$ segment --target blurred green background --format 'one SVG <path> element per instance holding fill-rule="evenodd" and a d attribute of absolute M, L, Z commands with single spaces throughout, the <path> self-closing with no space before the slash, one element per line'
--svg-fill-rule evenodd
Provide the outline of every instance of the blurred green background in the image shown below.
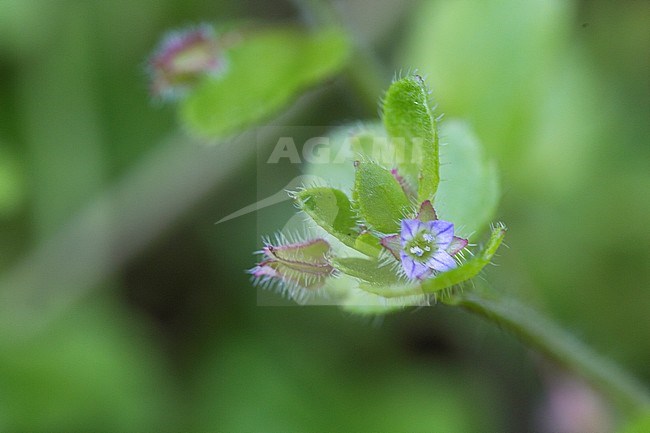
<path fill-rule="evenodd" d="M 172 107 L 152 104 L 147 91 L 146 58 L 165 31 L 188 24 L 253 19 L 280 23 L 310 21 L 294 2 L 141 0 L 135 1 L 0 0 L 0 431 L 136 432 L 155 431 L 292 432 L 380 432 L 561 431 L 561 412 L 553 402 L 570 380 L 508 335 L 465 312 L 438 305 L 376 319 L 351 316 L 335 308 L 260 307 L 246 273 L 260 244 L 255 214 L 214 226 L 214 222 L 257 199 L 254 137 L 245 145 L 207 146 L 193 142 L 180 132 Z M 395 71 L 417 70 L 427 78 L 441 113 L 467 119 L 501 168 L 503 198 L 498 218 L 510 227 L 506 248 L 483 278 L 535 305 L 647 384 L 650 380 L 650 230 L 647 225 L 650 214 L 650 3 L 646 1 L 423 1 L 357 0 L 335 3 L 345 26 L 361 48 L 378 56 L 386 88 Z M 299 100 L 293 108 L 293 125 L 334 126 L 377 115 L 365 107 L 350 80 L 339 76 Z M 580 426 L 599 425 L 606 431 L 622 421 L 608 403 L 580 386 L 572 401 L 593 408 Z M 281 227 L 294 210 L 288 202 L 264 214 L 264 225 Z M 280 188 L 298 172 L 290 167 L 271 179 Z"/>

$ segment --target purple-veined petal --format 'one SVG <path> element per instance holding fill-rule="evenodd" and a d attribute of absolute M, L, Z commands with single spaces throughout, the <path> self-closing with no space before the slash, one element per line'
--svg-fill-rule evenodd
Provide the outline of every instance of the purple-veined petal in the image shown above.
<path fill-rule="evenodd" d="M 421 204 L 420 209 L 416 217 L 419 220 L 423 222 L 434 221 L 438 219 L 435 211 L 430 201 L 431 200 L 426 200 Z"/>
<path fill-rule="evenodd" d="M 419 231 L 421 226 L 421 222 L 416 219 L 410 220 L 412 219 L 405 219 L 401 221 L 401 239 L 403 244 L 413 239 Z"/>
<path fill-rule="evenodd" d="M 446 251 L 442 250 L 438 250 L 431 257 L 427 262 L 427 266 L 432 269 L 437 271 L 442 272 L 456 268 L 457 265 L 455 261 Z"/>
<path fill-rule="evenodd" d="M 431 271 L 427 265 L 419 262 L 410 257 L 403 251 L 400 253 L 402 266 L 406 276 L 410 279 L 425 279 L 430 275 Z"/>
<path fill-rule="evenodd" d="M 461 250 L 467 246 L 469 240 L 455 236 L 454 236 L 452 241 L 448 247 L 447 246 L 446 251 L 452 256 L 456 254 Z"/>
<path fill-rule="evenodd" d="M 436 243 L 438 246 L 438 248 L 445 250 L 449 246 L 453 239 L 454 231 L 454 227 L 453 223 L 445 221 L 439 220 L 426 222 L 426 227 L 435 237 Z"/>
<path fill-rule="evenodd" d="M 392 236 L 387 236 L 381 239 L 381 245 L 393 254 L 394 257 L 399 260 L 400 258 L 401 244 L 399 235 L 390 235 Z"/>

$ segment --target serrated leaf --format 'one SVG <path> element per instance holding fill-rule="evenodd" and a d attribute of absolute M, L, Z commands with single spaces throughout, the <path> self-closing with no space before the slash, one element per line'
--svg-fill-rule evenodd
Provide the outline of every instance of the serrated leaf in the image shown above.
<path fill-rule="evenodd" d="M 304 89 L 335 73 L 343 67 L 349 55 L 349 42 L 338 30 L 326 30 L 316 33 L 309 33 L 296 29 L 282 28 L 256 32 L 237 45 L 232 47 L 228 53 L 229 69 L 223 76 L 212 79 L 208 78 L 198 85 L 180 105 L 180 117 L 189 130 L 197 135 L 211 137 L 222 137 L 230 135 L 273 115 L 287 104 Z"/>
<path fill-rule="evenodd" d="M 352 207 L 352 205 L 346 194 L 339 190 L 333 188 L 323 187 L 316 187 L 303 190 L 295 194 L 295 200 L 299 208 L 312 218 L 316 224 L 348 246 L 356 248 L 355 242 L 358 235 L 357 231 L 356 214 Z"/>
<path fill-rule="evenodd" d="M 400 185 L 389 171 L 372 162 L 359 162 L 356 169 L 354 195 L 361 217 L 376 230 L 385 233 L 398 233 L 400 221 L 409 208 L 409 202 Z"/>
<path fill-rule="evenodd" d="M 481 232 L 493 218 L 498 205 L 499 197 L 499 185 L 496 167 L 493 161 L 488 161 L 484 154 L 482 146 L 467 123 L 457 120 L 447 120 L 441 124 L 441 132 L 448 144 L 441 149 L 441 158 L 444 163 L 441 168 L 441 175 L 444 180 L 440 185 L 436 198 L 436 209 L 442 218 L 453 222 L 462 235 Z"/>
<path fill-rule="evenodd" d="M 421 77 L 414 75 L 395 81 L 390 87 L 385 95 L 383 107 L 383 120 L 386 131 L 393 141 L 393 145 L 399 148 L 404 146 L 404 151 L 397 154 L 403 155 L 397 165 L 399 172 L 413 183 L 418 185 L 418 196 L 421 201 L 433 199 L 437 189 L 440 178 L 439 173 L 438 138 L 435 121 L 428 103 L 428 92 Z"/>

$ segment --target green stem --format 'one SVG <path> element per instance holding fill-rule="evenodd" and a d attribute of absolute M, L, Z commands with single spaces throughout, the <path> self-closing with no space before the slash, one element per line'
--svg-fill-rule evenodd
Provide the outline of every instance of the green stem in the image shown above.
<path fill-rule="evenodd" d="M 505 298 L 494 291 L 482 293 L 477 290 L 453 295 L 445 303 L 460 306 L 512 332 L 525 343 L 545 354 L 567 368 L 581 375 L 609 396 L 625 410 L 633 414 L 650 410 L 650 396 L 640 383 L 609 360 L 600 356 L 576 338 L 536 311 L 514 300 Z"/>

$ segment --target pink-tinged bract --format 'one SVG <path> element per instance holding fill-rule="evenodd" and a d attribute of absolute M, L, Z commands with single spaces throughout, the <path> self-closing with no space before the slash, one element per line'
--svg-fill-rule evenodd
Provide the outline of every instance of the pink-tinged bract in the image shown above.
<path fill-rule="evenodd" d="M 170 32 L 160 44 L 149 61 L 149 70 L 151 74 L 151 92 L 154 97 L 162 99 L 175 99 L 183 95 L 206 76 L 216 77 L 224 72 L 227 65 L 223 50 L 218 37 L 211 26 L 205 24 L 187 29 Z"/>

